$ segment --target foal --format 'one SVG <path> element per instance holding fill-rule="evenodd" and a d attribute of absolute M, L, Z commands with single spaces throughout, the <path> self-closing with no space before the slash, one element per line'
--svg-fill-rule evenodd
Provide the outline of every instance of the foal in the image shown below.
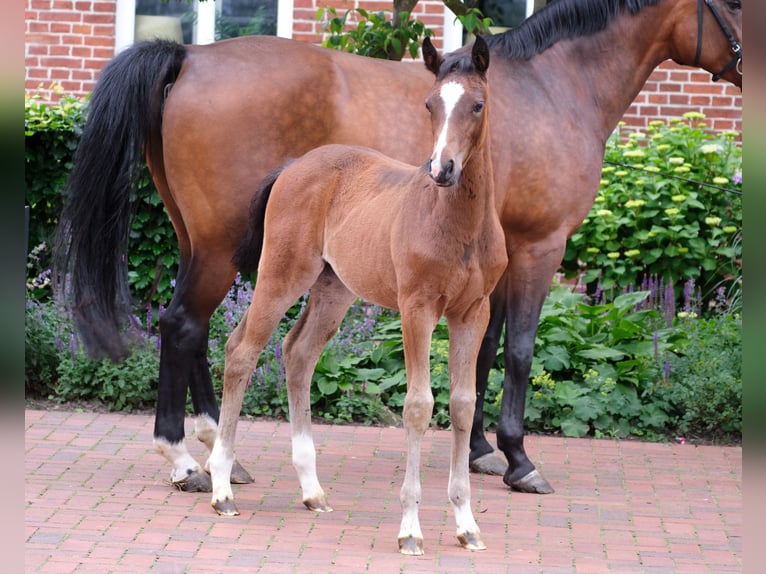
<path fill-rule="evenodd" d="M 292 437 L 292 459 L 300 480 L 304 504 L 313 511 L 331 511 L 316 475 L 316 454 L 310 428 L 310 385 L 314 367 L 326 342 L 334 335 L 349 307 L 358 297 L 401 312 L 407 382 L 404 417 L 408 448 L 406 471 L 400 496 L 403 512 L 398 539 L 402 554 L 422 555 L 423 539 L 419 522 L 421 441 L 429 424 L 434 402 L 430 387 L 429 355 L 432 331 L 441 316 L 446 316 L 449 330 L 450 409 L 453 432 L 448 494 L 455 514 L 458 541 L 469 550 L 485 549 L 471 509 L 468 462 L 470 429 L 474 414 L 476 357 L 488 322 L 489 296 L 507 263 L 503 232 L 496 212 L 487 126 L 487 71 L 490 56 L 484 40 L 478 37 L 470 55 L 442 68 L 443 60 L 426 37 L 423 46 L 425 65 L 437 78 L 425 102 L 430 113 L 435 143 L 430 159 L 421 167 L 409 166 L 367 148 L 330 145 L 318 148 L 269 176 L 253 200 L 248 234 L 234 259 L 240 270 L 252 269 L 260 260 L 252 304 L 227 343 L 223 395 L 218 435 L 209 460 L 213 488 L 212 505 L 219 514 L 237 515 L 230 483 L 236 426 L 245 390 L 263 348 L 287 309 L 310 287 L 308 306 L 283 343 Z"/>

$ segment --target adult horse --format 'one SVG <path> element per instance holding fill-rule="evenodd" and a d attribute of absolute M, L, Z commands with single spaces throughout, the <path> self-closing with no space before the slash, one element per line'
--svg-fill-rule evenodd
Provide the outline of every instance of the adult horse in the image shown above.
<path fill-rule="evenodd" d="M 458 541 L 469 550 L 485 549 L 471 507 L 469 471 L 469 434 L 473 417 L 477 355 L 489 317 L 489 296 L 507 263 L 503 232 L 496 209 L 488 137 L 488 49 L 484 40 L 478 36 L 469 55 L 440 57 L 428 38 L 423 41 L 424 62 L 436 79 L 426 99 L 434 138 L 432 156 L 420 168 L 390 158 L 370 148 L 329 144 L 315 149 L 272 173 L 254 195 L 248 231 L 233 260 L 241 271 L 259 271 L 251 305 L 227 342 L 219 432 L 209 459 L 213 488 L 212 505 L 220 515 L 238 515 L 230 482 L 237 422 L 246 389 L 261 353 L 284 314 L 309 289 L 308 306 L 283 341 L 292 443 L 292 459 L 301 484 L 304 504 L 311 510 L 330 511 L 316 472 L 316 452 L 311 431 L 310 385 L 314 368 L 324 346 L 335 333 L 349 307 L 358 297 L 401 312 L 407 383 L 403 422 L 407 438 L 406 472 L 400 494 L 402 517 L 398 540 L 402 554 L 423 555 L 423 536 L 419 521 L 421 440 L 431 421 L 434 400 L 430 385 L 430 349 L 432 333 L 440 317 L 446 317 L 449 333 L 450 418 L 453 426 L 448 493 L 454 511 Z"/>
<path fill-rule="evenodd" d="M 187 388 L 191 391 L 197 436 L 212 449 L 219 413 L 206 360 L 208 320 L 236 277 L 231 258 L 245 229 L 249 201 L 255 184 L 277 165 L 325 143 L 364 145 L 417 165 L 429 152 L 424 134 L 429 126 L 422 99 L 431 82 L 430 74 L 419 66 L 364 58 L 278 38 L 250 37 L 203 46 L 184 46 L 162 41 L 136 45 L 117 56 L 105 69 L 91 97 L 91 108 L 68 185 L 68 202 L 62 215 L 62 265 L 70 264 L 74 315 L 85 345 L 96 354 L 120 357 L 127 351 L 120 331 L 128 308 L 126 258 L 130 196 L 139 158 L 144 154 L 178 237 L 181 257 L 174 295 L 159 324 L 162 344 L 154 438 L 156 447 L 172 463 L 171 480 L 180 488 L 210 490 L 210 479 L 185 448 L 184 423 Z M 741 0 L 556 0 L 511 31 L 488 38 L 493 65 L 489 73 L 493 105 L 490 120 L 497 205 L 506 236 L 509 264 L 493 295 L 490 322 L 479 356 L 475 418 L 471 439 L 471 462 L 479 471 L 504 473 L 503 481 L 516 490 L 551 493 L 552 489 L 524 452 L 523 411 L 540 309 L 569 237 L 585 218 L 597 193 L 605 142 L 655 67 L 666 59 L 703 68 L 741 87 Z M 489 368 L 495 357 L 503 325 L 507 325 L 504 351 L 505 375 L 497 441 L 508 463 L 496 456 L 484 435 L 482 409 Z M 249 481 L 246 471 L 236 467 L 231 480 Z"/>

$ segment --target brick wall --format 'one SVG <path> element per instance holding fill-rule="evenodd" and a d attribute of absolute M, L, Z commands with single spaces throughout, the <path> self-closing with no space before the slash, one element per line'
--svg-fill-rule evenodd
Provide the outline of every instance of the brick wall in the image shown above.
<path fill-rule="evenodd" d="M 725 81 L 712 82 L 710 73 L 699 69 L 679 65 L 671 61 L 666 61 L 653 72 L 642 90 L 626 113 L 623 118 L 627 125 L 645 128 L 651 120 L 678 117 L 689 111 L 700 111 L 706 114 L 708 127 L 716 131 L 734 130 L 741 133 L 742 125 L 742 97 L 740 89 Z"/>
<path fill-rule="evenodd" d="M 114 48 L 116 0 L 26 0 L 25 23 L 25 64 L 26 68 L 25 89 L 27 93 L 38 93 L 46 100 L 56 100 L 50 89 L 52 83 L 59 84 L 65 93 L 83 95 L 93 90 L 99 72 L 114 55 Z"/>
<path fill-rule="evenodd" d="M 48 101 L 56 101 L 59 97 L 50 90 L 52 82 L 60 85 L 64 92 L 80 96 L 92 91 L 100 70 L 114 56 L 115 20 L 116 0 L 26 0 L 25 35 L 26 93 L 39 94 Z M 725 82 L 712 83 L 709 73 L 696 69 L 679 66 L 669 60 L 656 69 L 624 117 L 628 125 L 643 128 L 652 120 L 678 117 L 688 111 L 700 111 L 706 114 L 709 127 L 715 130 L 733 130 L 741 132 L 742 100 L 740 90 Z M 390 8 L 391 0 L 294 0 L 294 39 L 318 44 L 322 40 L 321 23 L 314 18 L 320 6 L 328 5 L 336 7 L 340 15 L 353 6 L 373 11 Z M 435 46 L 440 48 L 443 31 L 443 3 L 439 0 L 420 0 L 413 14 L 435 32 Z"/>

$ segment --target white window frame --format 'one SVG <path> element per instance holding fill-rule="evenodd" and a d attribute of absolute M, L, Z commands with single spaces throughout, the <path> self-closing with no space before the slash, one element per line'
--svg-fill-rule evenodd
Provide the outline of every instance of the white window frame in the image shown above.
<path fill-rule="evenodd" d="M 136 0 L 116 0 L 115 27 L 115 54 L 133 44 L 134 40 Z M 203 44 L 212 43 L 215 38 L 215 25 L 216 11 L 221 9 L 213 0 L 202 2 L 195 0 L 192 5 L 197 14 L 196 23 L 194 27 L 193 40 L 194 44 Z M 294 0 L 278 0 L 277 7 L 277 36 L 292 38 L 293 30 L 293 16 Z"/>

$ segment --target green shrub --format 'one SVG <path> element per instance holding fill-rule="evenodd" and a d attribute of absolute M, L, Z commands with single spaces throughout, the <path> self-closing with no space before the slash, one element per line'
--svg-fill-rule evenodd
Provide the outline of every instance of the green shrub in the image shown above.
<path fill-rule="evenodd" d="M 51 267 L 50 248 L 62 206 L 67 178 L 87 113 L 87 100 L 64 95 L 57 104 L 49 104 L 34 96 L 25 98 L 25 203 L 30 206 L 29 246 L 45 244 L 46 248 L 38 253 L 34 266 L 30 266 L 27 275 L 28 282 Z M 129 246 L 129 281 L 139 309 L 145 309 L 148 302 L 168 304 L 172 294 L 171 280 L 177 272 L 178 248 L 174 231 L 146 168 L 143 167 L 138 192 L 134 201 L 134 215 Z"/>
<path fill-rule="evenodd" d="M 736 132 L 713 134 L 705 131 L 701 113 L 691 112 L 684 119 L 652 122 L 646 132 L 625 133 L 619 128 L 607 142 L 601 190 L 589 215 L 569 241 L 563 263 L 564 271 L 571 277 L 581 274 L 581 280 L 592 294 L 598 284 L 604 290 L 640 284 L 647 275 L 676 282 L 678 299 L 682 296 L 680 286 L 689 279 L 694 279 L 706 303 L 714 299 L 718 288 L 724 286 L 736 297 L 741 277 L 741 240 L 742 210 L 741 195 L 714 188 L 698 186 L 689 179 L 741 191 L 741 147 L 735 143 Z"/>
<path fill-rule="evenodd" d="M 392 20 L 386 18 L 387 11 L 370 12 L 361 8 L 349 9 L 340 17 L 334 7 L 322 7 L 317 11 L 316 18 L 326 22 L 322 28 L 329 34 L 321 45 L 325 47 L 382 59 L 400 60 L 407 51 L 413 59 L 417 57 L 421 38 L 432 35 L 432 31 L 416 19 L 410 20 L 410 12 L 404 11 L 398 12 L 399 26 L 394 26 Z M 351 15 L 357 15 L 359 21 L 354 29 L 346 24 Z"/>

